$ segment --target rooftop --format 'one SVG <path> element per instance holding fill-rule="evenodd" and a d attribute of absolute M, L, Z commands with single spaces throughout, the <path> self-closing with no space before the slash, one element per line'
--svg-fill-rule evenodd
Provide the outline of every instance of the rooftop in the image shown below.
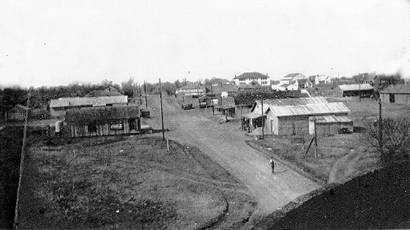
<path fill-rule="evenodd" d="M 278 105 L 269 106 L 269 111 L 273 116 L 282 117 L 292 116 L 309 115 L 319 115 L 342 114 L 346 114 L 350 112 L 350 110 L 344 103 L 340 102 L 333 103 L 328 103 L 308 104 L 304 105 L 284 106 L 276 106 Z"/>
<path fill-rule="evenodd" d="M 94 107 L 78 109 L 72 109 L 67 111 L 65 119 L 67 123 L 78 124 L 84 124 L 92 122 L 97 122 L 115 120 L 124 119 L 135 118 L 139 117 L 140 113 L 139 107 L 135 105 L 121 105 L 119 106 L 114 106 Z"/>
<path fill-rule="evenodd" d="M 245 73 L 240 74 L 242 75 L 236 76 L 235 75 L 234 79 L 252 79 L 250 80 L 259 79 L 267 79 L 270 77 L 268 76 L 267 75 L 256 72 L 247 72 Z"/>
<path fill-rule="evenodd" d="M 375 89 L 370 84 L 366 83 L 364 84 L 346 84 L 337 86 L 342 90 L 345 91 L 351 91 L 366 90 L 370 90 Z"/>
<path fill-rule="evenodd" d="M 100 106 L 108 104 L 126 104 L 128 101 L 128 96 L 104 96 L 100 97 L 68 97 L 64 98 L 52 99 L 50 102 L 50 107 L 53 108 L 61 107 L 74 106 Z"/>
<path fill-rule="evenodd" d="M 393 93 L 406 94 L 410 94 L 410 84 L 399 84 L 395 85 L 391 85 L 387 87 L 383 90 L 382 89 L 381 93 Z"/>

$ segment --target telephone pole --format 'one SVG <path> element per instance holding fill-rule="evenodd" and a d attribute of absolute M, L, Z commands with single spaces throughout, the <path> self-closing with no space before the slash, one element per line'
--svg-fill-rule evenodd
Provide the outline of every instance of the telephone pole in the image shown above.
<path fill-rule="evenodd" d="M 146 110 L 148 110 L 147 99 L 147 92 L 146 83 L 144 80 L 144 85 L 145 99 L 145 104 Z"/>
<path fill-rule="evenodd" d="M 15 210 L 14 218 L 13 229 L 17 229 L 19 221 L 19 207 L 20 199 L 21 187 L 22 179 L 24 168 L 25 152 L 25 148 L 27 136 L 27 127 L 29 112 L 30 102 L 30 98 L 31 94 L 29 88 L 27 99 L 27 107 L 28 109 L 26 110 L 24 123 L 23 136 L 21 151 L 20 160 L 19 173 L 19 177 L 17 191 L 15 206 Z"/>
<path fill-rule="evenodd" d="M 264 122 L 265 124 L 264 120 L 265 122 L 264 118 L 265 120 L 264 116 L 263 103 L 263 95 L 261 98 L 261 106 L 262 120 L 262 139 L 264 139 Z"/>
<path fill-rule="evenodd" d="M 162 88 L 161 79 L 159 79 L 160 93 L 160 100 L 161 116 L 162 132 L 162 140 L 165 141 L 164 125 L 163 112 L 162 94 Z"/>
<path fill-rule="evenodd" d="M 379 93 L 379 97 L 378 101 L 379 107 L 379 128 L 378 126 L 379 130 L 378 130 L 379 132 L 379 147 L 381 152 L 383 151 L 383 147 L 382 130 L 382 106 L 380 92 Z M 381 82 L 380 78 L 379 77 L 379 87 Z M 380 90 L 380 87 L 379 88 Z"/>

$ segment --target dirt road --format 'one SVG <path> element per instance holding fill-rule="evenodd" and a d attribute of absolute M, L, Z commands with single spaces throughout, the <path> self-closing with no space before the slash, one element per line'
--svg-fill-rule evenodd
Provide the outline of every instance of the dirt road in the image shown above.
<path fill-rule="evenodd" d="M 181 143 L 197 146 L 203 152 L 225 168 L 239 180 L 248 187 L 258 204 L 256 214 L 258 216 L 263 216 L 281 207 L 292 200 L 319 187 L 316 183 L 304 177 L 278 162 L 275 168 L 277 172 L 273 176 L 268 163 L 268 159 L 247 145 L 244 140 L 250 140 L 240 129 L 239 125 L 227 123 L 220 124 L 214 120 L 211 120 L 212 112 L 207 113 L 195 110 L 185 111 L 181 110 L 178 104 L 171 99 L 167 98 L 164 102 L 164 107 L 165 127 L 171 131 L 166 133 L 167 138 L 176 140 Z M 149 99 L 151 103 L 151 113 L 154 117 L 159 115 L 159 98 L 154 96 Z M 160 128 L 157 121 L 153 128 Z"/>

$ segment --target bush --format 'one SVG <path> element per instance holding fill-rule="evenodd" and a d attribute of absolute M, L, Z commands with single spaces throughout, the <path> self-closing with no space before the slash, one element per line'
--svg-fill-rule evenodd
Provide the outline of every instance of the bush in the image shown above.
<path fill-rule="evenodd" d="M 382 120 L 381 125 L 382 137 L 380 140 L 379 133 L 379 121 L 372 123 L 367 125 L 367 135 L 369 144 L 375 147 L 380 154 L 380 159 L 383 166 L 388 166 L 396 161 L 401 160 L 407 160 L 409 155 L 408 154 L 410 147 L 410 120 L 406 119 L 394 119 L 388 118 Z"/>

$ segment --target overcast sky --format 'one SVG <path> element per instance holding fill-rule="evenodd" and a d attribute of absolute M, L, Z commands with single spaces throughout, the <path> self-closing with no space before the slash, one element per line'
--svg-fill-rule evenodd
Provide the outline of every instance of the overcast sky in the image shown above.
<path fill-rule="evenodd" d="M 300 72 L 306 75 L 323 74 L 348 76 L 365 71 L 394 72 L 405 62 L 410 63 L 410 0 L 249 0 L 145 0 L 0 0 L 0 85 L 20 84 L 24 86 L 59 85 L 74 82 L 100 82 L 106 78 L 118 83 L 133 77 L 138 82 L 146 81 L 154 82 L 160 77 L 165 81 L 187 78 L 193 80 L 215 77 L 231 78 L 243 72 L 254 71 L 268 74 L 273 80 L 292 72 Z"/>

